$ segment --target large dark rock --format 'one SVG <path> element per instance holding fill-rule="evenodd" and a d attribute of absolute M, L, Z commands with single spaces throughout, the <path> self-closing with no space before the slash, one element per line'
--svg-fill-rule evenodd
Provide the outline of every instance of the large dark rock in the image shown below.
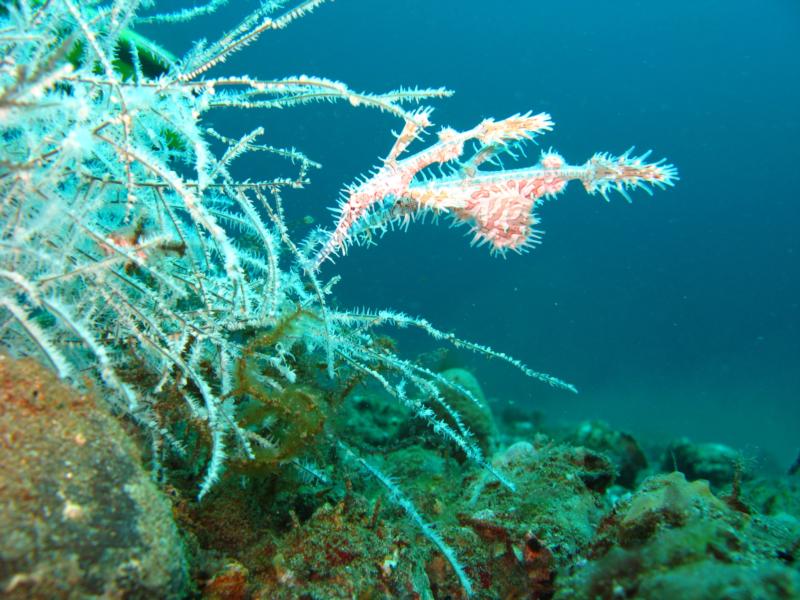
<path fill-rule="evenodd" d="M 99 596 L 111 598 L 177 598 L 186 595 L 188 576 L 183 547 L 168 503 L 140 466 L 137 450 L 115 419 L 97 405 L 91 396 L 80 394 L 31 360 L 13 360 L 0 355 L 0 595 L 5 598 L 82 598 Z"/>

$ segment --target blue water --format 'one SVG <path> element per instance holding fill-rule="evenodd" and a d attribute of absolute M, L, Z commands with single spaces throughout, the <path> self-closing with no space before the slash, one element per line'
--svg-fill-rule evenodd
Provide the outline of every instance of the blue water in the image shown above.
<path fill-rule="evenodd" d="M 538 142 L 579 164 L 596 151 L 622 152 L 632 145 L 668 157 L 680 170 L 678 187 L 653 195 L 636 192 L 633 204 L 587 196 L 577 184 L 541 210 L 544 245 L 527 255 L 493 259 L 484 248 L 470 248 L 464 230 L 417 224 L 409 232 L 388 234 L 377 248 L 357 248 L 323 273 L 343 275 L 335 295 L 342 306 L 388 307 L 425 316 L 441 328 L 512 354 L 535 368 L 569 380 L 581 390 L 578 396 L 550 390 L 506 367 L 461 355 L 456 358 L 477 372 L 498 409 L 508 404 L 544 413 L 551 422 L 599 417 L 637 434 L 646 445 L 680 436 L 732 444 L 767 465 L 788 466 L 800 447 L 800 241 L 800 5 L 789 0 L 762 3 L 718 0 L 659 3 L 622 0 L 613 3 L 450 0 L 342 0 L 325 5 L 284 31 L 266 35 L 217 71 L 269 78 L 304 73 L 341 80 L 357 90 L 381 92 L 403 85 L 445 86 L 457 92 L 453 98 L 433 102 L 435 124 L 467 129 L 486 116 L 501 117 L 529 110 L 551 112 L 557 128 Z M 285 202 L 297 236 L 304 234 L 301 218 L 310 214 L 318 224 L 332 224 L 328 211 L 342 186 L 370 168 L 388 150 L 401 123 L 388 115 L 338 104 L 220 117 L 220 129 L 232 136 L 263 124 L 270 144 L 296 146 L 324 165 L 308 189 L 288 195 Z M 189 26 L 148 30 L 179 54 L 198 33 L 209 37 L 255 4 L 236 1 L 222 13 Z M 432 348 L 424 338 L 401 338 L 408 355 Z M 250 163 L 251 177 L 263 176 L 258 164 Z M 525 164 L 536 162 L 536 148 Z"/>

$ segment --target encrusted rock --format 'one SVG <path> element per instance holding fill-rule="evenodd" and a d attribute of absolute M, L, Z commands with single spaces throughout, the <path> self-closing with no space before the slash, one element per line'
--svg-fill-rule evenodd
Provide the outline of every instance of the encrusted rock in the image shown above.
<path fill-rule="evenodd" d="M 632 496 L 620 502 L 604 520 L 583 564 L 572 566 L 570 574 L 559 580 L 556 598 L 565 600 L 573 598 L 613 599 L 617 598 L 715 600 L 721 598 L 762 599 L 792 599 L 800 597 L 800 575 L 791 566 L 791 550 L 800 538 L 800 522 L 786 515 L 776 518 L 763 517 L 753 518 L 732 508 L 715 496 L 705 481 L 688 482 L 680 472 L 648 478 Z"/>
<path fill-rule="evenodd" d="M 740 453 L 726 445 L 715 443 L 693 443 L 687 438 L 682 438 L 672 442 L 665 451 L 662 460 L 662 469 L 666 471 L 677 470 L 685 474 L 688 480 L 703 479 L 709 481 L 715 488 L 731 484 L 735 477 L 737 466 L 742 461 Z"/>
<path fill-rule="evenodd" d="M 629 434 L 613 429 L 607 424 L 601 421 L 587 421 L 580 424 L 577 429 L 569 438 L 570 442 L 604 454 L 611 460 L 615 467 L 617 472 L 615 483 L 626 488 L 634 487 L 640 473 L 647 468 L 647 460 L 644 453 L 635 438 Z"/>
<path fill-rule="evenodd" d="M 16 361 L 0 355 L 0 537 L 0 595 L 4 598 L 72 598 L 101 597 L 116 598 L 179 598 L 186 594 L 188 577 L 183 548 L 169 506 L 140 465 L 135 447 L 115 420 L 97 406 L 92 396 L 79 394 L 30 359 Z"/>

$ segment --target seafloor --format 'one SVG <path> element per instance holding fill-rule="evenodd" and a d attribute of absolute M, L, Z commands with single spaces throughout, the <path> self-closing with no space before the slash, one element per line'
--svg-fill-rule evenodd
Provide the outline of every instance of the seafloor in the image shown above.
<path fill-rule="evenodd" d="M 545 416 L 486 401 L 476 379 L 466 369 L 446 369 L 442 375 L 456 380 L 484 402 L 482 408 L 452 394 L 448 400 L 459 409 L 494 465 L 516 484 L 516 492 L 506 489 L 454 451 L 448 451 L 399 407 L 373 390 L 356 388 L 314 428 L 296 426 L 298 458 L 292 465 L 230 466 L 223 481 L 201 503 L 195 500 L 198 474 L 165 463 L 159 473 L 148 473 L 152 450 L 128 422 L 110 417 L 93 395 L 79 395 L 29 360 L 1 359 L 0 364 L 0 595 L 4 598 L 182 598 L 283 599 L 462 598 L 467 595 L 450 565 L 388 494 L 341 455 L 326 433 L 346 425 L 352 449 L 391 476 L 454 551 L 472 584 L 474 598 L 518 599 L 571 598 L 716 599 L 800 598 L 800 477 L 795 473 L 764 473 L 770 469 L 727 446 L 682 439 L 658 448 L 600 421 L 552 427 Z"/>

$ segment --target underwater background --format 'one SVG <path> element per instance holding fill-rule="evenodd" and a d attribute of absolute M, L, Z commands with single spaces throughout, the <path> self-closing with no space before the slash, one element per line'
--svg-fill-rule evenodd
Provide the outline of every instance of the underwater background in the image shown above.
<path fill-rule="evenodd" d="M 146 0 L 0 0 L 0 357 L 0 596 L 8 599 L 98 597 L 257 600 L 384 598 L 463 599 L 683 598 L 800 599 L 800 345 L 798 338 L 800 10 L 794 3 L 567 3 L 381 0 L 228 0 L 153 2 Z M 561 153 L 593 196 L 576 184 L 537 210 L 544 243 L 527 255 L 492 256 L 486 247 L 472 248 L 466 230 L 421 222 L 338 256 L 349 234 L 378 232 L 381 221 L 358 210 L 379 204 L 378 216 L 399 217 L 432 206 L 480 226 L 482 235 L 511 246 L 535 196 L 562 183 L 549 172 L 514 190 L 509 181 L 559 164 Z M 419 187 L 428 162 L 476 152 L 458 147 L 465 138 L 486 144 L 453 175 Z M 557 125 L 514 164 L 508 157 L 525 134 L 549 128 L 549 114 Z M 504 159 L 501 190 L 477 164 L 494 153 Z M 159 61 L 172 62 L 150 39 L 183 58 L 158 82 Z M 681 181 L 649 197 L 635 182 L 668 183 L 679 172 Z M 429 131 L 399 162 L 394 159 L 419 126 Z M 630 205 L 621 186 L 604 202 L 605 182 L 621 180 L 631 188 Z M 331 215 L 341 190 L 352 183 L 345 211 Z M 424 95 L 426 108 L 412 113 L 398 105 Z M 454 127 L 436 144 L 427 104 L 437 127 Z M 171 11 L 195 9 L 148 18 L 135 10 Z M 370 172 L 393 147 L 384 170 Z M 184 16 L 220 10 L 187 23 Z"/>
<path fill-rule="evenodd" d="M 596 151 L 652 150 L 679 167 L 678 186 L 651 197 L 635 191 L 632 206 L 616 195 L 609 204 L 575 186 L 540 210 L 543 244 L 525 256 L 491 257 L 486 248 L 470 248 L 463 229 L 414 223 L 407 233 L 391 232 L 375 248 L 358 247 L 322 270 L 344 277 L 334 292 L 340 306 L 388 307 L 427 318 L 442 329 L 495 348 L 577 385 L 577 397 L 530 382 L 506 366 L 467 356 L 451 358 L 476 372 L 497 411 L 508 405 L 553 421 L 601 418 L 654 444 L 680 436 L 731 444 L 784 470 L 800 448 L 799 233 L 800 219 L 800 6 L 795 2 L 588 2 L 547 3 L 518 0 L 490 3 L 473 0 L 342 0 L 258 41 L 252 48 L 232 57 L 224 71 L 268 78 L 303 72 L 346 82 L 352 89 L 379 92 L 403 86 L 446 86 L 455 97 L 435 102 L 434 123 L 464 129 L 487 117 L 501 118 L 527 110 L 550 112 L 557 126 L 538 140 L 541 151 L 552 147 L 572 163 L 582 163 Z M 307 189 L 286 195 L 286 206 L 292 232 L 299 239 L 313 225 L 333 226 L 332 207 L 341 189 L 385 156 L 401 123 L 396 118 L 339 104 L 215 115 L 213 120 L 232 134 L 264 124 L 270 144 L 293 145 L 324 165 Z M 233 3 L 219 13 L 184 26 L 147 26 L 140 29 L 180 56 L 201 35 L 214 36 L 256 3 Z M 395 331 L 406 356 L 431 349 L 429 341 Z M 265 166 L 247 158 L 238 176 L 257 178 Z M 535 149 L 518 166 L 536 163 Z M 162 10 L 186 3 L 159 3 Z"/>

